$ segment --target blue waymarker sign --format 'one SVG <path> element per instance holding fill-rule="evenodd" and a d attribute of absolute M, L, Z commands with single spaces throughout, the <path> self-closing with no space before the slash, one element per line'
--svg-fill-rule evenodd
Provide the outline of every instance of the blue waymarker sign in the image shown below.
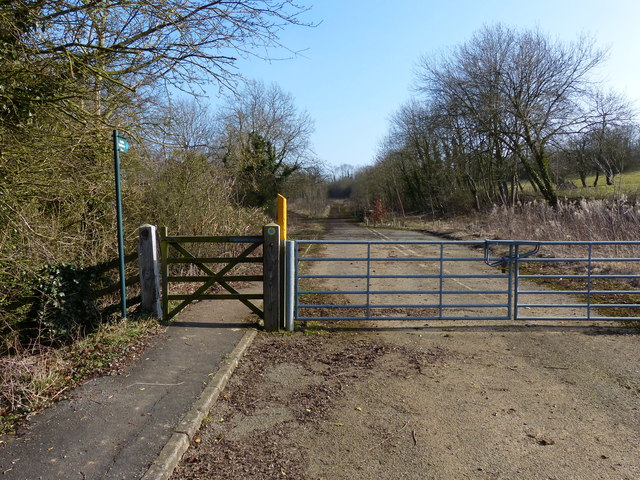
<path fill-rule="evenodd" d="M 129 149 L 129 145 L 126 139 L 122 137 L 118 136 L 117 139 L 117 150 L 122 153 L 126 153 Z"/>

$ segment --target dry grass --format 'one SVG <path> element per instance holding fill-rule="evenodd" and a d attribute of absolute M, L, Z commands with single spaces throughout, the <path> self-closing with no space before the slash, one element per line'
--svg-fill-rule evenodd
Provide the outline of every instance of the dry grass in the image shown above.
<path fill-rule="evenodd" d="M 512 208 L 502 207 L 494 207 L 491 211 L 470 216 L 453 218 L 443 221 L 427 222 L 426 228 L 430 231 L 440 233 L 456 239 L 504 239 L 571 242 L 578 241 L 607 241 L 618 242 L 639 240 L 640 224 L 640 204 L 623 199 L 619 201 L 593 200 L 588 201 L 583 199 L 578 202 L 564 202 L 555 210 L 542 201 L 535 201 Z M 640 247 L 636 245 L 602 245 L 593 247 L 592 257 L 640 258 Z M 545 252 L 548 256 L 559 257 L 586 257 L 588 247 L 571 245 L 545 245 Z M 629 262 L 607 262 L 593 266 L 596 273 L 637 274 L 637 264 Z"/>
<path fill-rule="evenodd" d="M 125 362 L 136 356 L 146 345 L 145 340 L 160 329 L 156 319 L 134 319 L 121 321 L 103 325 L 95 332 L 66 347 L 54 348 L 41 346 L 25 348 L 11 355 L 0 357 L 0 434 L 13 430 L 28 417 L 63 397 L 67 391 L 91 376 L 120 371 Z"/>
<path fill-rule="evenodd" d="M 550 208 L 544 201 L 534 201 L 519 205 L 513 208 L 497 206 L 487 212 L 441 220 L 423 222 L 422 228 L 457 239 L 504 239 L 554 241 L 637 241 L 640 228 L 640 204 L 622 199 L 618 201 L 598 200 L 582 200 L 574 202 L 561 202 L 557 209 Z M 616 255 L 622 252 L 613 250 Z M 415 229 L 415 221 L 411 227 Z"/>
<path fill-rule="evenodd" d="M 495 208 L 487 214 L 483 223 L 486 238 L 515 239 L 552 241 L 637 241 L 640 228 L 640 206 L 634 202 L 620 201 L 594 200 L 588 201 L 584 199 L 574 203 L 566 202 L 560 204 L 557 211 L 540 201 L 520 205 L 513 209 Z M 593 256 L 608 257 L 640 257 L 639 246 L 610 245 L 594 247 Z M 563 245 L 549 246 L 549 254 L 557 257 L 566 256 L 587 256 L 587 247 Z M 635 266 L 628 262 L 608 263 L 594 267 L 604 273 L 631 273 Z"/>
<path fill-rule="evenodd" d="M 619 242 L 639 240 L 640 224 L 640 204 L 628 201 L 623 197 L 618 200 L 582 200 L 573 202 L 565 201 L 555 210 L 541 200 L 519 205 L 515 208 L 495 207 L 490 211 L 473 215 L 423 223 L 421 228 L 455 239 L 488 239 L 572 242 L 581 241 L 606 241 Z M 576 274 L 583 275 L 587 273 L 587 261 L 580 262 L 528 263 L 524 268 L 529 269 L 528 273 L 551 275 L 564 274 Z M 598 275 L 638 275 L 639 262 L 622 260 L 622 261 L 591 262 L 591 273 Z M 598 245 L 592 247 L 591 258 L 640 258 L 640 245 Z M 546 245 L 537 256 L 561 258 L 588 258 L 588 246 L 584 245 Z M 592 288 L 606 290 L 634 290 L 640 288 L 640 278 L 629 278 L 593 280 Z M 595 303 L 638 303 L 637 295 L 621 295 L 608 294 L 592 296 L 591 301 Z M 586 280 L 573 284 L 567 279 L 544 279 L 539 282 L 558 289 L 584 289 Z M 634 316 L 639 313 L 631 309 L 619 309 L 605 312 L 612 316 Z"/>
<path fill-rule="evenodd" d="M 38 410 L 66 390 L 65 379 L 71 371 L 70 362 L 60 355 L 53 349 L 44 349 L 39 352 L 27 352 L 0 358 L 0 403 L 3 407 L 2 412 L 3 416 L 20 411 L 27 413 Z"/>
<path fill-rule="evenodd" d="M 634 202 L 628 202 L 624 198 L 618 201 L 597 200 L 561 203 L 556 211 L 540 200 L 520 205 L 514 208 L 497 207 L 483 217 L 484 229 L 499 238 L 511 238 L 539 240 L 624 241 L 638 239 L 638 228 L 640 224 L 640 205 Z"/>

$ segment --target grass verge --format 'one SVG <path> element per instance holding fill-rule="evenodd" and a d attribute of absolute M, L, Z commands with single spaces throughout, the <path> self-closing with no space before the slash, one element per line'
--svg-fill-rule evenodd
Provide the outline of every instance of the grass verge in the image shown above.
<path fill-rule="evenodd" d="M 126 319 L 102 325 L 94 332 L 78 340 L 71 345 L 59 348 L 43 347 L 34 348 L 0 358 L 0 434 L 10 433 L 27 422 L 30 417 L 57 401 L 65 398 L 70 389 L 97 375 L 116 374 L 122 371 L 123 367 L 146 347 L 148 339 L 162 328 L 156 319 L 144 318 Z"/>
<path fill-rule="evenodd" d="M 592 278 L 591 289 L 601 291 L 619 291 L 630 290 L 630 293 L 595 293 L 589 296 L 585 293 L 573 294 L 581 303 L 590 303 L 594 316 L 621 317 L 620 324 L 640 330 L 640 322 L 631 320 L 624 320 L 625 317 L 638 317 L 638 309 L 634 307 L 607 307 L 607 304 L 630 305 L 640 304 L 640 295 L 633 293 L 634 287 L 623 281 L 612 279 Z M 527 280 L 557 291 L 572 291 L 587 290 L 586 279 L 564 278 L 536 278 Z M 521 274 L 530 275 L 550 275 L 583 274 L 583 272 L 568 264 L 564 268 L 559 265 L 551 264 L 537 264 L 533 263 L 526 266 L 520 265 Z"/>

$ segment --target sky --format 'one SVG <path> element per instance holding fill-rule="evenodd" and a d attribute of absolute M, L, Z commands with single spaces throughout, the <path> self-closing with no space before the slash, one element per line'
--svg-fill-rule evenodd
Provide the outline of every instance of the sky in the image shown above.
<path fill-rule="evenodd" d="M 640 0 L 632 0 L 453 0 L 298 0 L 313 8 L 302 17 L 305 21 L 319 23 L 315 28 L 289 27 L 280 34 L 280 42 L 299 55 L 273 49 L 269 56 L 278 59 L 269 62 L 256 58 L 241 59 L 238 63 L 239 72 L 247 78 L 268 84 L 275 83 L 292 96 L 298 109 L 307 112 L 316 125 L 312 140 L 315 155 L 330 169 L 346 163 L 357 168 L 373 163 L 377 152 L 388 131 L 390 117 L 414 95 L 416 65 L 421 57 L 437 54 L 468 41 L 474 32 L 484 26 L 498 23 L 517 28 L 537 28 L 552 39 L 570 42 L 585 34 L 592 36 L 599 47 L 608 49 L 608 57 L 598 74 L 606 86 L 620 93 L 640 107 Z M 210 98 L 213 105 L 217 102 L 214 93 Z"/>

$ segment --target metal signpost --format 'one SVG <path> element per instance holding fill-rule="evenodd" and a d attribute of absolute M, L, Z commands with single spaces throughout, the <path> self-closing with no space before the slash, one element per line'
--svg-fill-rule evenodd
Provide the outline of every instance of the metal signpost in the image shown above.
<path fill-rule="evenodd" d="M 125 153 L 129 150 L 129 145 L 126 139 L 118 135 L 118 131 L 114 129 L 113 133 L 114 155 L 115 182 L 116 198 L 117 222 L 118 247 L 119 259 L 119 265 L 121 304 L 122 317 L 124 320 L 127 316 L 126 293 L 125 261 L 124 254 L 124 244 L 123 233 L 122 210 L 121 194 L 120 183 L 120 170 L 119 153 Z"/>

